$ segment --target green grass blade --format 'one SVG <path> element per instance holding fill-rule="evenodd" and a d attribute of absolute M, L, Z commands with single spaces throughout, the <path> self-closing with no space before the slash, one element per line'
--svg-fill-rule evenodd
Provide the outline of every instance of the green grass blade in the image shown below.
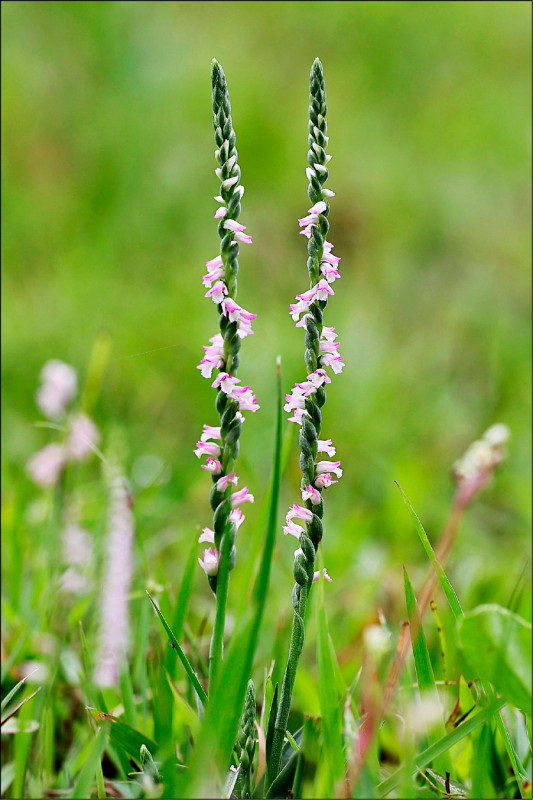
<path fill-rule="evenodd" d="M 103 722 L 104 725 L 108 722 L 112 724 L 109 730 L 109 740 L 110 744 L 124 751 L 127 755 L 138 759 L 141 746 L 144 744 L 151 752 L 155 752 L 158 748 L 158 744 L 154 741 L 127 723 L 116 717 L 96 709 L 88 709 L 93 719 L 98 723 Z"/>
<path fill-rule="evenodd" d="M 4 711 L 5 708 L 9 702 L 15 694 L 24 684 L 29 677 L 39 670 L 35 669 L 16 684 L 10 692 L 6 696 L 1 702 L 0 711 Z"/>
<path fill-rule="evenodd" d="M 404 569 L 405 595 L 412 639 L 413 654 L 420 693 L 430 697 L 432 701 L 440 705 L 440 701 L 427 646 L 413 589 L 405 567 Z M 436 758 L 435 765 L 436 769 L 444 774 L 451 771 L 451 760 L 448 753 L 444 753 Z M 435 741 L 435 737 L 440 738 L 445 734 L 444 722 L 441 715 L 440 721 L 427 730 L 429 742 Z"/>
<path fill-rule="evenodd" d="M 317 602 L 317 654 L 319 693 L 323 735 L 323 756 L 320 773 L 323 783 L 317 790 L 320 796 L 329 797 L 335 796 L 335 783 L 342 774 L 344 765 L 343 752 L 344 748 L 342 730 L 342 712 L 341 699 L 338 694 L 334 676 L 336 672 L 336 665 L 332 655 L 333 645 L 328 629 L 324 599 L 324 585 L 325 581 L 322 579 L 318 581 Z"/>
<path fill-rule="evenodd" d="M 463 613 L 455 591 L 445 573 L 443 568 L 438 560 L 420 520 L 413 508 L 407 496 L 398 482 L 395 481 L 409 509 L 422 544 L 435 570 L 455 617 L 459 618 Z"/>
<path fill-rule="evenodd" d="M 207 696 L 187 658 L 181 647 L 159 608 L 149 593 L 146 592 L 169 637 L 171 644 L 175 648 L 179 658 L 197 693 L 200 698 L 201 702 L 205 705 L 207 701 Z"/>
<path fill-rule="evenodd" d="M 412 769 L 414 774 L 448 751 L 466 736 L 486 722 L 505 705 L 506 701 L 502 698 L 491 704 L 430 746 L 413 759 Z M 380 797 L 384 797 L 400 784 L 402 776 L 402 768 L 400 768 L 378 785 L 377 790 Z"/>
<path fill-rule="evenodd" d="M 106 723 L 97 734 L 87 757 L 83 765 L 70 795 L 73 800 L 81 800 L 90 797 L 92 784 L 96 777 L 97 768 L 101 761 L 102 756 L 106 743 L 109 731 L 109 725 Z"/>

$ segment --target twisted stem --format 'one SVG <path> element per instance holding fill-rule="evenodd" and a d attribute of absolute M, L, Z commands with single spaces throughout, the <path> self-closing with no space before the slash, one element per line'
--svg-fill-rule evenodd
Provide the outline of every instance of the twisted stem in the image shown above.
<path fill-rule="evenodd" d="M 210 493 L 210 502 L 213 513 L 213 528 L 215 536 L 215 545 L 219 554 L 219 567 L 217 575 L 208 577 L 210 585 L 216 596 L 216 613 L 210 649 L 209 668 L 209 686 L 214 683 L 222 659 L 226 609 L 230 571 L 235 565 L 236 554 L 235 550 L 236 526 L 229 518 L 231 509 L 230 500 L 231 486 L 221 492 L 217 488 L 217 480 L 233 471 L 234 463 L 238 455 L 241 426 L 238 404 L 219 388 L 215 404 L 221 423 L 221 473 L 213 476 L 213 486 Z M 219 165 L 217 172 L 221 182 L 220 195 L 227 208 L 227 218 L 237 221 L 241 211 L 241 199 L 244 189 L 240 185 L 241 172 L 237 161 L 236 136 L 232 126 L 231 107 L 226 79 L 223 68 L 213 59 L 212 73 L 213 126 L 216 148 L 215 157 Z M 229 298 L 236 299 L 237 287 L 239 245 L 234 232 L 225 228 L 225 217 L 218 222 L 218 234 L 221 240 L 220 253 L 224 266 L 224 280 Z M 223 313 L 223 306 L 218 305 L 220 331 L 224 341 L 223 363 L 220 370 L 232 376 L 236 375 L 240 360 L 239 354 L 241 339 L 238 334 L 238 323 L 230 321 L 229 316 Z"/>
<path fill-rule="evenodd" d="M 283 679 L 273 738 L 267 786 L 275 779 L 280 770 L 283 746 L 289 716 L 296 673 L 305 638 L 305 613 L 313 580 L 316 552 L 323 535 L 322 521 L 324 510 L 323 497 L 315 505 L 308 499 L 305 504 L 313 517 L 300 537 L 300 549 L 295 558 L 293 572 L 295 582 L 292 592 L 292 601 L 294 612 L 288 659 Z M 324 253 L 324 244 L 329 227 L 329 204 L 323 188 L 328 176 L 326 147 L 328 142 L 326 116 L 327 110 L 323 69 L 320 61 L 315 58 L 310 75 L 310 90 L 308 150 L 308 195 L 313 205 L 323 200 L 326 208 L 319 214 L 317 224 L 312 226 L 308 244 L 307 267 L 311 286 L 317 284 L 320 278 L 320 266 Z M 325 388 L 321 386 L 306 399 L 299 438 L 300 454 L 299 462 L 302 473 L 301 489 L 315 483 L 317 476 L 316 470 L 317 444 L 321 429 L 322 415 L 321 410 L 326 400 Z M 319 344 L 323 326 L 323 313 L 328 300 L 315 300 L 310 306 L 306 322 L 305 349 L 304 359 L 308 374 L 319 368 Z"/>

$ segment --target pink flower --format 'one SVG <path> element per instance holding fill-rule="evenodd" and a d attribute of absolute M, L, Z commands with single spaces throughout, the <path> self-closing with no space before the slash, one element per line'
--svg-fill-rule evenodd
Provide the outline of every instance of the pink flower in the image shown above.
<path fill-rule="evenodd" d="M 307 415 L 309 416 L 307 411 L 299 408 L 295 408 L 294 411 L 293 416 L 288 418 L 288 422 L 294 422 L 300 425 L 302 424 L 302 416 Z"/>
<path fill-rule="evenodd" d="M 203 569 L 207 576 L 213 576 L 217 575 L 219 566 L 219 556 L 218 551 L 214 548 L 210 548 L 203 550 L 202 559 L 198 558 L 198 561 L 202 569 Z"/>
<path fill-rule="evenodd" d="M 227 213 L 227 208 L 223 206 L 220 206 L 215 213 L 214 218 L 217 219 L 224 217 Z"/>
<path fill-rule="evenodd" d="M 321 335 L 320 339 L 327 341 L 334 341 L 338 336 L 335 332 L 335 327 L 323 326 Z"/>
<path fill-rule="evenodd" d="M 301 506 L 296 503 L 294 503 L 290 510 L 287 513 L 286 518 L 287 524 L 291 520 L 295 518 L 299 519 L 307 523 L 311 522 L 313 518 L 313 512 Z"/>
<path fill-rule="evenodd" d="M 292 319 L 296 322 L 299 318 L 302 313 L 309 311 L 310 301 L 300 300 L 298 302 L 289 306 Z"/>
<path fill-rule="evenodd" d="M 251 244 L 253 243 L 252 236 L 240 232 L 236 232 L 234 239 L 243 243 Z"/>
<path fill-rule="evenodd" d="M 345 365 L 340 355 L 332 355 L 326 353 L 321 356 L 321 363 L 323 366 L 327 366 L 331 367 L 334 373 L 338 374 L 342 372 Z"/>
<path fill-rule="evenodd" d="M 35 483 L 44 488 L 52 486 L 56 483 L 59 476 L 67 460 L 67 452 L 63 446 L 55 444 L 49 444 L 32 456 L 27 465 L 28 472 Z"/>
<path fill-rule="evenodd" d="M 211 439 L 221 439 L 221 428 L 216 426 L 204 425 L 200 441 L 205 442 Z"/>
<path fill-rule="evenodd" d="M 225 372 L 220 372 L 217 376 L 212 384 L 212 388 L 219 388 L 230 397 L 233 393 L 233 390 L 236 384 L 240 382 L 239 378 L 232 376 Z"/>
<path fill-rule="evenodd" d="M 327 207 L 326 203 L 323 201 L 319 201 L 316 203 L 309 209 L 309 213 L 314 214 L 321 214 L 326 211 Z"/>
<path fill-rule="evenodd" d="M 214 544 L 215 541 L 214 536 L 214 531 L 208 527 L 202 528 L 202 532 L 198 540 L 199 543 L 204 543 Z"/>
<path fill-rule="evenodd" d="M 237 400 L 240 409 L 245 411 L 247 410 L 253 412 L 257 411 L 260 407 L 257 402 L 257 398 L 249 386 L 245 387 L 235 387 L 233 395 L 233 399 Z"/>
<path fill-rule="evenodd" d="M 221 449 L 219 445 L 215 443 L 211 442 L 207 442 L 197 441 L 197 450 L 194 450 L 194 454 L 199 458 L 205 455 L 209 455 L 212 456 L 217 457 L 221 454 Z"/>
<path fill-rule="evenodd" d="M 238 476 L 233 472 L 232 472 L 222 477 L 218 480 L 216 485 L 219 492 L 223 492 L 227 489 L 229 485 L 237 485 L 239 480 Z"/>
<path fill-rule="evenodd" d="M 50 419 L 55 419 L 63 415 L 69 402 L 74 398 L 77 390 L 77 375 L 75 370 L 67 364 L 57 359 L 46 362 L 41 371 L 40 376 L 42 383 L 36 395 L 36 402 L 43 415 Z"/>
<path fill-rule="evenodd" d="M 100 435 L 96 426 L 89 417 L 84 414 L 79 414 L 72 418 L 69 423 L 69 431 L 66 443 L 66 447 L 69 459 L 76 461 L 84 459 L 94 448 L 99 441 Z"/>
<path fill-rule="evenodd" d="M 221 367 L 223 363 L 224 347 L 224 341 L 222 335 L 219 333 L 210 339 L 211 345 L 204 346 L 205 356 L 197 367 L 200 370 L 203 377 L 210 378 L 212 374 L 212 370 L 215 368 L 217 369 Z"/>
<path fill-rule="evenodd" d="M 248 492 L 248 487 L 244 486 L 240 491 L 232 493 L 230 500 L 232 508 L 234 508 L 239 505 L 245 502 L 254 502 L 254 496 Z"/>
<path fill-rule="evenodd" d="M 315 486 L 321 488 L 327 488 L 333 484 L 338 483 L 338 481 L 332 479 L 331 473 L 323 473 L 318 476 L 315 481 Z"/>
<path fill-rule="evenodd" d="M 237 531 L 245 520 L 245 516 L 241 509 L 237 507 L 232 510 L 229 515 L 229 519 L 235 526 Z"/>
<path fill-rule="evenodd" d="M 305 401 L 307 396 L 315 390 L 311 385 L 311 391 L 306 393 L 305 390 L 298 386 L 294 387 L 291 392 L 285 396 L 286 402 L 284 409 L 286 412 L 290 412 L 296 409 L 305 410 Z"/>
<path fill-rule="evenodd" d="M 332 462 L 328 461 L 318 461 L 316 464 L 316 469 L 318 475 L 326 473 L 334 473 L 337 478 L 342 478 L 343 471 L 340 467 L 341 462 L 339 461 Z"/>
<path fill-rule="evenodd" d="M 329 284 L 327 280 L 321 279 L 315 288 L 316 292 L 316 299 L 323 301 L 325 301 L 328 295 L 334 295 L 335 293 Z"/>
<path fill-rule="evenodd" d="M 317 447 L 319 453 L 325 453 L 331 457 L 335 455 L 337 449 L 333 446 L 331 438 L 327 440 L 318 440 Z"/>
<path fill-rule="evenodd" d="M 301 294 L 296 296 L 296 298 L 305 302 L 310 303 L 314 301 L 316 294 L 316 285 L 305 292 Z"/>
<path fill-rule="evenodd" d="M 317 388 L 318 388 L 324 384 L 328 384 L 331 383 L 331 380 L 323 368 L 319 368 L 307 376 L 307 380 L 311 383 Z"/>
<path fill-rule="evenodd" d="M 251 323 L 258 315 L 253 314 L 240 307 L 232 298 L 228 298 L 222 302 L 223 314 L 229 315 L 229 319 L 238 323 L 239 327 L 238 332 L 239 336 L 243 338 L 248 335 L 253 334 Z"/>
<path fill-rule="evenodd" d="M 235 233 L 245 231 L 247 227 L 239 223 L 232 219 L 226 219 L 224 223 L 223 227 L 228 230 Z"/>
<path fill-rule="evenodd" d="M 217 280 L 212 288 L 207 291 L 204 296 L 212 299 L 215 304 L 220 304 L 228 293 L 228 290 L 224 282 L 220 280 Z"/>
<path fill-rule="evenodd" d="M 305 501 L 310 500 L 313 505 L 318 505 L 321 501 L 321 495 L 319 491 L 313 486 L 309 483 L 302 491 L 302 499 L 305 503 Z"/>
<path fill-rule="evenodd" d="M 318 571 L 314 572 L 313 579 L 313 583 L 317 582 L 322 575 L 324 577 L 323 578 L 329 582 L 332 582 L 332 580 L 328 573 L 326 568 L 325 567 L 322 571 Z"/>
<path fill-rule="evenodd" d="M 298 539 L 299 539 L 301 534 L 304 533 L 304 528 L 294 523 L 292 519 L 286 520 L 287 524 L 283 526 L 283 530 L 285 535 L 291 535 Z"/>
<path fill-rule="evenodd" d="M 331 283 L 335 280 L 341 277 L 340 273 L 336 269 L 335 267 L 329 264 L 322 262 L 320 269 L 322 273 L 328 282 Z"/>
<path fill-rule="evenodd" d="M 225 274 L 224 265 L 221 256 L 218 256 L 205 264 L 208 268 L 207 274 L 202 277 L 203 286 L 209 287 L 216 280 L 224 278 Z"/>
<path fill-rule="evenodd" d="M 212 457 L 208 457 L 206 465 L 201 465 L 202 468 L 214 475 L 220 474 L 222 470 L 221 462 L 216 459 Z"/>
<path fill-rule="evenodd" d="M 329 341 L 324 339 L 325 340 L 320 340 L 319 345 L 319 354 L 329 353 L 330 354 L 337 354 L 337 350 L 341 344 L 338 342 Z"/>

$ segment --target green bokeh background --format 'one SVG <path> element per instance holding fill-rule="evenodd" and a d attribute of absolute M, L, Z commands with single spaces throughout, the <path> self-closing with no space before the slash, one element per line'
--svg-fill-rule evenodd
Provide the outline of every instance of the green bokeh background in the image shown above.
<path fill-rule="evenodd" d="M 271 464 L 276 356 L 282 355 L 284 391 L 304 377 L 302 332 L 289 320 L 288 303 L 307 286 L 305 245 L 295 220 L 307 210 L 306 179 L 308 72 L 315 55 L 321 57 L 326 75 L 333 198 L 330 235 L 344 275 L 327 310 L 327 322 L 338 329 L 347 369 L 330 386 L 322 433 L 335 441 L 345 472 L 341 483 L 328 492 L 323 553 L 333 583 L 326 590 L 334 644 L 349 660 L 362 628 L 381 606 L 393 626 L 405 618 L 401 566 L 405 563 L 418 586 L 427 562 L 394 481 L 402 483 L 433 540 L 445 522 L 453 495 L 450 465 L 491 423 L 507 422 L 513 434 L 508 461 L 464 520 L 449 571 L 465 608 L 486 600 L 506 605 L 529 555 L 530 503 L 530 3 L 512 2 L 4 2 L 3 15 L 3 453 L 6 575 L 21 562 L 23 595 L 11 625 L 30 620 L 39 602 L 38 577 L 51 571 L 52 552 L 43 550 L 36 515 L 25 512 L 41 496 L 24 475 L 29 455 L 56 435 L 38 428 L 34 396 L 42 363 L 56 357 L 74 365 L 84 379 L 97 337 L 110 336 L 112 352 L 93 413 L 107 445 L 119 436 L 136 500 L 139 546 L 135 587 L 141 589 L 151 577 L 173 592 L 196 527 L 209 524 L 208 480 L 191 451 L 204 423 L 215 424 L 214 392 L 196 369 L 204 345 L 217 329 L 216 312 L 200 284 L 205 261 L 218 253 L 209 64 L 216 56 L 228 78 L 245 193 L 242 218 L 255 243 L 240 250 L 239 303 L 258 314 L 254 336 L 244 340 L 240 375 L 255 389 L 262 407 L 244 426 L 239 472 L 259 501 L 264 494 Z M 85 527 L 101 538 L 104 518 L 97 459 L 75 473 Z M 271 624 L 290 607 L 292 543 L 280 534 L 267 609 Z M 135 485 L 146 453 L 168 465 L 161 485 Z M 299 473 L 296 443 L 282 489 L 282 512 L 298 497 Z M 193 614 L 212 613 L 212 597 L 198 570 Z M 247 536 L 258 517 L 257 501 L 239 535 L 239 559 L 247 559 Z M 242 590 L 238 566 L 233 575 L 233 609 Z M 272 625 L 261 655 L 266 666 Z M 528 615 L 528 591 L 518 609 Z M 132 603 L 134 617 L 143 600 Z"/>

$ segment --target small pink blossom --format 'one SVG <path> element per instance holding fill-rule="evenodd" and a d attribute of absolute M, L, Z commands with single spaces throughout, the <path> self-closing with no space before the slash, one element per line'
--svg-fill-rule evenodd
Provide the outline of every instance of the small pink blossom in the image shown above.
<path fill-rule="evenodd" d="M 287 513 L 286 518 L 287 524 L 289 520 L 291 520 L 295 518 L 299 519 L 307 523 L 311 522 L 313 518 L 313 512 L 303 507 L 296 503 L 294 503 Z"/>
<path fill-rule="evenodd" d="M 313 505 L 318 505 L 321 501 L 321 495 L 319 491 L 313 486 L 309 483 L 302 491 L 302 499 L 305 503 L 305 501 L 310 500 Z"/>
<path fill-rule="evenodd" d="M 219 268 L 222 268 L 224 265 L 223 260 L 221 255 L 217 255 L 216 257 L 204 263 L 208 270 Z"/>
<path fill-rule="evenodd" d="M 232 494 L 230 500 L 232 508 L 234 508 L 239 505 L 245 502 L 254 502 L 254 496 L 248 491 L 248 487 L 245 486 L 240 490 Z"/>
<path fill-rule="evenodd" d="M 233 472 L 231 472 L 224 476 L 223 476 L 218 480 L 216 485 L 219 492 L 223 492 L 227 489 L 229 485 L 238 485 L 239 477 Z"/>
<path fill-rule="evenodd" d="M 331 380 L 323 368 L 319 368 L 307 376 L 307 380 L 311 383 L 317 388 L 318 388 L 324 384 L 330 384 Z"/>
<path fill-rule="evenodd" d="M 235 233 L 245 231 L 247 227 L 239 223 L 232 219 L 226 219 L 224 223 L 223 227 L 228 230 Z"/>
<path fill-rule="evenodd" d="M 327 488 L 332 485 L 338 483 L 338 481 L 332 479 L 331 473 L 325 473 L 318 475 L 315 481 L 315 486 L 321 488 Z"/>
<path fill-rule="evenodd" d="M 82 460 L 93 451 L 100 438 L 100 434 L 97 427 L 87 415 L 83 414 L 78 414 L 70 420 L 68 430 L 68 435 L 66 443 L 66 448 L 69 459 L 76 461 Z"/>
<path fill-rule="evenodd" d="M 321 356 L 321 364 L 324 366 L 330 366 L 335 374 L 339 374 L 342 372 L 345 365 L 340 355 L 332 355 L 326 353 Z"/>
<path fill-rule="evenodd" d="M 218 426 L 212 426 L 205 424 L 202 432 L 200 441 L 205 442 L 211 439 L 221 439 L 221 428 Z"/>
<path fill-rule="evenodd" d="M 289 306 L 292 319 L 296 322 L 299 318 L 302 313 L 309 311 L 310 301 L 300 300 L 298 302 Z"/>
<path fill-rule="evenodd" d="M 219 445 L 215 443 L 211 442 L 207 442 L 197 441 L 197 450 L 194 450 L 194 454 L 199 458 L 206 455 L 217 457 L 221 454 L 221 449 Z"/>
<path fill-rule="evenodd" d="M 307 303 L 311 303 L 314 301 L 316 294 L 316 285 L 305 292 L 296 296 L 296 298 L 303 301 Z"/>
<path fill-rule="evenodd" d="M 227 298 L 222 302 L 222 306 L 224 315 L 228 316 L 231 322 L 237 322 L 239 325 L 244 327 L 244 332 L 241 336 L 249 334 L 253 332 L 251 328 L 251 322 L 256 319 L 257 315 L 249 312 L 240 306 L 231 298 Z"/>
<path fill-rule="evenodd" d="M 299 539 L 302 533 L 304 533 L 304 528 L 298 524 L 294 523 L 292 519 L 287 519 L 286 521 L 287 525 L 283 526 L 283 530 L 285 535 L 291 535 L 298 539 Z"/>
<path fill-rule="evenodd" d="M 245 516 L 240 508 L 236 507 L 230 511 L 229 515 L 229 519 L 235 526 L 237 531 L 245 520 Z"/>
<path fill-rule="evenodd" d="M 212 384 L 212 388 L 219 388 L 225 393 L 230 396 L 233 394 L 233 390 L 236 384 L 240 382 L 239 378 L 232 376 L 225 372 L 220 372 L 217 376 Z"/>
<path fill-rule="evenodd" d="M 208 527 L 202 528 L 202 532 L 198 540 L 199 543 L 204 543 L 214 544 L 215 541 L 214 536 L 214 531 Z"/>
<path fill-rule="evenodd" d="M 328 282 L 331 283 L 337 279 L 339 279 L 341 276 L 335 267 L 329 264 L 323 262 L 321 265 L 320 270 L 323 275 Z"/>
<path fill-rule="evenodd" d="M 293 416 L 288 418 L 288 422 L 294 422 L 300 425 L 302 424 L 302 419 L 303 415 L 310 416 L 306 410 L 298 408 L 295 408 L 294 411 Z"/>
<path fill-rule="evenodd" d="M 215 304 L 220 304 L 228 293 L 228 290 L 224 282 L 218 279 L 213 286 L 206 292 L 204 296 L 212 299 Z"/>
<path fill-rule="evenodd" d="M 217 219 L 221 218 L 226 216 L 227 212 L 227 208 L 223 206 L 220 206 L 215 213 L 214 218 Z"/>
<path fill-rule="evenodd" d="M 309 213 L 314 214 L 321 214 L 325 212 L 327 208 L 327 204 L 323 201 L 319 201 L 313 205 L 309 210 Z"/>
<path fill-rule="evenodd" d="M 315 288 L 316 292 L 316 299 L 323 301 L 327 300 L 327 295 L 334 295 L 335 293 L 329 284 L 327 280 L 321 279 L 318 283 Z"/>
<path fill-rule="evenodd" d="M 222 470 L 222 466 L 220 461 L 212 457 L 208 457 L 206 465 L 201 465 L 202 468 L 214 475 L 220 474 Z"/>
<path fill-rule="evenodd" d="M 336 339 L 338 335 L 335 331 L 334 327 L 327 326 L 323 326 L 321 335 L 320 339 L 331 342 Z"/>
<path fill-rule="evenodd" d="M 245 234 L 241 232 L 237 232 L 234 237 L 236 241 L 240 241 L 240 242 L 248 244 L 252 244 L 253 242 L 252 236 Z"/>
<path fill-rule="evenodd" d="M 321 576 L 322 577 L 327 581 L 332 583 L 332 580 L 328 573 L 326 568 L 323 568 L 323 570 L 315 571 L 313 577 L 313 583 L 317 582 Z"/>
<path fill-rule="evenodd" d="M 28 472 L 35 483 L 44 488 L 52 486 L 56 483 L 59 476 L 67 460 L 67 453 L 64 447 L 58 444 L 54 443 L 46 446 L 31 457 L 27 465 Z"/>
<path fill-rule="evenodd" d="M 74 398 L 77 390 L 77 375 L 75 370 L 69 365 L 57 359 L 53 359 L 45 363 L 41 371 L 40 376 L 42 383 L 36 395 L 36 402 L 44 416 L 50 419 L 55 419 L 63 415 L 69 402 Z"/>
<path fill-rule="evenodd" d="M 332 461 L 318 461 L 316 464 L 316 470 L 318 475 L 325 473 L 334 473 L 337 478 L 342 478 L 343 471 L 340 467 L 341 461 L 330 462 Z"/>
<path fill-rule="evenodd" d="M 336 448 L 333 445 L 331 438 L 327 440 L 318 440 L 317 445 L 317 449 L 319 453 L 326 453 L 330 457 L 334 456 L 336 452 Z"/>
<path fill-rule="evenodd" d="M 198 558 L 198 561 L 202 569 L 203 569 L 207 576 L 217 576 L 219 565 L 219 556 L 218 551 L 214 548 L 209 548 L 203 551 L 202 558 Z"/>
<path fill-rule="evenodd" d="M 212 370 L 220 368 L 223 364 L 224 348 L 224 341 L 222 335 L 219 333 L 210 339 L 211 345 L 204 346 L 205 356 L 197 367 L 200 370 L 203 377 L 210 378 L 212 374 Z"/>

